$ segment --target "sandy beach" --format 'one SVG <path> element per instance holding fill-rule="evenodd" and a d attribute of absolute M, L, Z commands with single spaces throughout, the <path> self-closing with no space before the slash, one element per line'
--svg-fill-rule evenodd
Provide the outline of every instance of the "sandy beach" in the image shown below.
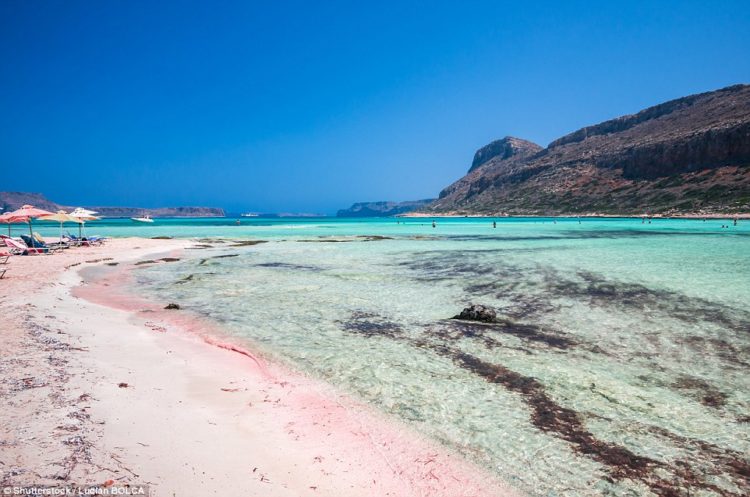
<path fill-rule="evenodd" d="M 0 413 L 0 486 L 64 485 L 148 485 L 152 496 L 220 495 L 241 490 L 243 495 L 264 496 L 338 495 L 359 496 L 466 496 L 517 495 L 508 486 L 444 448 L 327 385 L 265 360 L 250 351 L 226 342 L 210 325 L 181 311 L 163 311 L 166 302 L 149 302 L 119 293 L 117 282 L 127 277 L 130 262 L 180 256 L 190 240 L 112 239 L 105 246 L 73 248 L 51 256 L 12 257 L 7 275 L 1 282 L 2 344 L 0 396 L 5 406 Z M 93 268 L 109 268 L 108 276 L 97 279 Z"/>

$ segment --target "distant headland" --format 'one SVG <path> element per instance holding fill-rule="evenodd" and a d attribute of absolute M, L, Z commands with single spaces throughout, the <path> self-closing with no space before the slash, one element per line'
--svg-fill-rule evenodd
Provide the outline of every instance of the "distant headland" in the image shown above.
<path fill-rule="evenodd" d="M 222 208 L 206 207 L 167 207 L 153 208 L 98 206 L 87 206 L 82 206 L 95 211 L 99 216 L 112 218 L 121 217 L 130 217 L 148 215 L 152 217 L 224 217 L 225 213 Z M 59 204 L 48 199 L 42 193 L 10 192 L 0 192 L 0 207 L 5 211 L 11 211 L 19 208 L 26 203 L 42 209 L 54 212 L 61 209 L 70 210 L 79 206 L 67 206 Z"/>

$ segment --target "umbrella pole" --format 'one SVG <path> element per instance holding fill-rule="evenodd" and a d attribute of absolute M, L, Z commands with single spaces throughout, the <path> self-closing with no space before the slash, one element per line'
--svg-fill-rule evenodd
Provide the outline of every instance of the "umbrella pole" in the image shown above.
<path fill-rule="evenodd" d="M 79 239 L 83 238 L 82 237 L 82 227 L 83 223 L 79 223 Z"/>
<path fill-rule="evenodd" d="M 60 222 L 60 244 L 62 244 L 63 238 L 63 222 Z"/>
<path fill-rule="evenodd" d="M 29 224 L 29 231 L 30 237 L 32 244 L 32 248 L 35 248 L 35 241 L 33 236 L 32 227 L 32 219 L 30 216 L 28 220 Z"/>

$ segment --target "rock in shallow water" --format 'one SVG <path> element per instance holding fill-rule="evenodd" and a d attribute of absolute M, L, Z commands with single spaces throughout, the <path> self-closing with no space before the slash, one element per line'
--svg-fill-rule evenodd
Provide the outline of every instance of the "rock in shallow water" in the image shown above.
<path fill-rule="evenodd" d="M 465 308 L 460 313 L 451 319 L 455 319 L 471 321 L 477 321 L 490 323 L 496 321 L 496 311 L 489 307 L 477 304 L 473 304 Z"/>

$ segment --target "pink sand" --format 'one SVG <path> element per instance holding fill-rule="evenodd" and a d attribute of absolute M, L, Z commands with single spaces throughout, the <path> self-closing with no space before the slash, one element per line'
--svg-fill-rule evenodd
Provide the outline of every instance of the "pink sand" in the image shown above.
<path fill-rule="evenodd" d="M 97 402 L 92 406 L 91 415 L 104 420 L 102 445 L 118 448 L 117 459 L 144 482 L 151 482 L 159 495 L 202 495 L 242 490 L 244 495 L 273 496 L 325 495 L 358 496 L 491 496 L 519 494 L 492 475 L 449 450 L 326 384 L 270 362 L 230 338 L 219 327 L 185 311 L 162 310 L 166 302 L 148 302 L 125 290 L 134 266 L 119 265 L 103 277 L 89 280 L 81 287 L 78 274 L 66 271 L 54 293 L 59 309 L 44 310 L 75 323 L 89 352 L 87 367 L 94 371 L 99 383 L 89 388 Z M 129 244 L 120 243 L 108 253 L 120 261 L 134 257 L 127 249 L 140 242 L 132 240 Z M 49 266 L 56 263 L 55 255 L 39 261 Z M 128 388 L 114 387 L 124 380 Z"/>

